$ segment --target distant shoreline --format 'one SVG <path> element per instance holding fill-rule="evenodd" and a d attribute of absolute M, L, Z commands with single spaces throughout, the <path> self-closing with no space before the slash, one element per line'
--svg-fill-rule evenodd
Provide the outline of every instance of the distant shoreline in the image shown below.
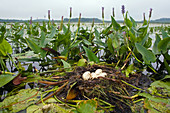
<path fill-rule="evenodd" d="M 150 23 L 161 24 L 170 24 L 170 18 L 159 18 L 161 19 L 151 20 Z M 17 22 L 20 23 L 29 22 L 29 20 L 25 20 L 13 19 L 0 19 L 0 23 L 5 23 L 3 22 L 9 23 L 13 23 Z M 97 23 L 103 23 L 103 22 L 102 20 L 97 18 L 81 18 L 80 22 L 81 21 L 83 23 L 92 23 L 93 21 L 93 19 L 94 19 L 94 22 Z M 35 22 L 48 22 L 49 20 L 47 19 L 36 19 L 31 21 Z M 72 23 L 74 23 L 78 22 L 78 18 L 73 18 L 69 21 Z M 64 18 L 63 22 L 66 23 L 68 23 L 69 19 L 68 18 Z M 54 21 L 55 23 L 59 23 L 62 21 L 58 20 L 52 20 L 50 21 Z M 123 23 L 123 20 L 117 20 L 118 23 Z M 105 20 L 104 22 L 107 23 L 111 23 L 111 21 L 107 21 Z M 138 23 L 143 23 L 143 21 L 135 21 Z"/>

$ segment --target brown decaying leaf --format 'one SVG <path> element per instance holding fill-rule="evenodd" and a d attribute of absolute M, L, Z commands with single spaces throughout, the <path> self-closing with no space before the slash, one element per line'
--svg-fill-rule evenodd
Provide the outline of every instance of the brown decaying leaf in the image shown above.
<path fill-rule="evenodd" d="M 18 74 L 20 75 L 16 75 L 18 76 L 14 78 L 13 83 L 14 85 L 18 85 L 21 84 L 22 81 L 28 78 L 26 77 L 21 77 L 21 74 Z"/>
<path fill-rule="evenodd" d="M 60 56 L 60 53 L 59 53 L 53 49 L 47 47 L 45 48 L 40 48 L 51 53 L 55 56 Z"/>
<path fill-rule="evenodd" d="M 67 95 L 66 99 L 68 100 L 72 100 L 72 99 L 76 98 L 76 97 L 79 93 L 79 92 L 72 88 Z"/>

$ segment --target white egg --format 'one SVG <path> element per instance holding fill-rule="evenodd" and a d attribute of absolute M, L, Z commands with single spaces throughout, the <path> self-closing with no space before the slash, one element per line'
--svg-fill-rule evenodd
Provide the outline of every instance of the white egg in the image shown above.
<path fill-rule="evenodd" d="M 99 77 L 103 77 L 107 76 L 107 73 L 101 73 L 101 74 L 97 76 Z"/>
<path fill-rule="evenodd" d="M 96 73 L 92 72 L 91 75 L 92 79 L 97 78 L 98 78 L 98 74 L 97 76 Z"/>
<path fill-rule="evenodd" d="M 86 71 L 82 76 L 82 77 L 84 80 L 88 80 L 91 79 L 91 75 L 90 71 Z"/>
<path fill-rule="evenodd" d="M 98 75 L 102 73 L 102 69 L 97 69 L 95 72 L 96 75 Z"/>

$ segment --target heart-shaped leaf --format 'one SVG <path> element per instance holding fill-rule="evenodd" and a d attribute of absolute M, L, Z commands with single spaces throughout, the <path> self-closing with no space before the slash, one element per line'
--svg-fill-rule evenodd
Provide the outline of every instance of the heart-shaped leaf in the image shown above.
<path fill-rule="evenodd" d="M 155 62 L 156 61 L 156 57 L 155 56 L 152 52 L 148 50 L 143 46 L 137 43 L 135 43 L 135 45 L 138 51 L 142 56 L 146 64 L 150 64 L 150 62 Z"/>

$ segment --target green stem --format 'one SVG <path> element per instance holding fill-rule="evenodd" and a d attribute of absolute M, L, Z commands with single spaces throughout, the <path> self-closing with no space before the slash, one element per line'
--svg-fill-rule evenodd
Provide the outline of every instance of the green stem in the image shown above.
<path fill-rule="evenodd" d="M 14 63 L 13 59 L 7 54 L 7 55 L 14 65 L 17 69 L 19 72 L 19 70 L 18 66 Z"/>
<path fill-rule="evenodd" d="M 134 57 L 139 63 L 144 64 L 143 62 L 138 59 L 129 47 L 128 48 L 130 52 L 131 50 L 133 57 L 134 55 Z M 155 73 L 158 74 L 151 66 L 147 66 Z"/>
<path fill-rule="evenodd" d="M 77 38 L 78 30 L 79 32 L 79 28 L 78 26 L 75 37 L 72 43 L 71 42 L 71 47 L 73 45 Z"/>
<path fill-rule="evenodd" d="M 121 79 L 122 82 L 138 90 L 142 90 L 142 89 L 132 85 L 122 80 Z"/>

